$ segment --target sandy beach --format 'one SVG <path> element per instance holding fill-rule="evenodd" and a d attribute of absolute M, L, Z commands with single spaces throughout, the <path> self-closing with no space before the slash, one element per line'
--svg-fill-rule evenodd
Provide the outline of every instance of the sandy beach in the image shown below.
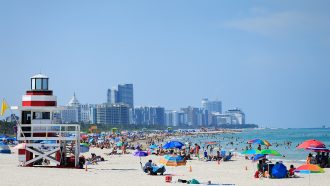
<path fill-rule="evenodd" d="M 186 166 L 174 167 L 166 167 L 167 170 L 165 174 L 174 174 L 172 183 L 165 183 L 165 176 L 151 176 L 144 173 L 141 169 L 139 162 L 139 157 L 135 157 L 131 154 L 121 155 L 105 155 L 109 150 L 105 149 L 91 148 L 90 152 L 83 154 L 88 157 L 93 152 L 104 157 L 106 161 L 100 162 L 96 165 L 89 165 L 87 171 L 84 169 L 70 169 L 27 167 L 18 167 L 17 153 L 14 149 L 12 154 L 0 154 L 0 165 L 1 185 L 6 186 L 40 186 L 44 185 L 55 186 L 69 186 L 96 185 L 100 186 L 105 185 L 139 185 L 143 186 L 150 185 L 186 185 L 183 183 L 178 183 L 177 179 L 184 179 L 189 180 L 194 178 L 205 184 L 208 180 L 215 184 L 233 184 L 243 186 L 291 186 L 296 185 L 303 186 L 309 186 L 309 175 L 299 175 L 301 178 L 272 179 L 264 178 L 257 179 L 253 177 L 256 167 L 256 163 L 246 160 L 241 157 L 233 157 L 233 161 L 225 162 L 221 161 L 219 165 L 217 162 L 208 162 L 200 161 L 196 159 L 188 161 Z M 310 180 L 312 186 L 325 186 L 329 185 L 330 179 L 330 174 L 327 168 L 324 174 L 310 174 Z M 154 163 L 158 163 L 160 157 L 153 155 L 146 157 L 142 157 L 143 165 L 147 160 L 152 159 Z M 192 167 L 192 172 L 188 171 L 190 166 Z M 286 167 L 292 163 L 285 163 Z"/>

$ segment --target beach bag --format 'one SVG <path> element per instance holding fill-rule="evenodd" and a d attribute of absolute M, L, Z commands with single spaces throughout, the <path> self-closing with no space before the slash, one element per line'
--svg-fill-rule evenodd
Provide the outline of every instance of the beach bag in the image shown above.
<path fill-rule="evenodd" d="M 187 180 L 179 179 L 178 178 L 178 182 L 181 183 L 187 183 Z"/>
<path fill-rule="evenodd" d="M 194 179 L 190 180 L 186 183 L 191 184 L 200 184 L 200 182 L 198 180 Z"/>

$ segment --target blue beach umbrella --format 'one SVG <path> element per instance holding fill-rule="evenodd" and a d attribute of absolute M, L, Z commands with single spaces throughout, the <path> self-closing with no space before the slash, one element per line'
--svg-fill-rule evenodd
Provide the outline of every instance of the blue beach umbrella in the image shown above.
<path fill-rule="evenodd" d="M 180 149 L 184 146 L 184 144 L 178 141 L 170 141 L 166 143 L 163 147 L 165 149 L 177 148 Z"/>
<path fill-rule="evenodd" d="M 266 157 L 266 155 L 260 154 L 256 154 L 252 159 L 252 161 L 257 161 Z"/>

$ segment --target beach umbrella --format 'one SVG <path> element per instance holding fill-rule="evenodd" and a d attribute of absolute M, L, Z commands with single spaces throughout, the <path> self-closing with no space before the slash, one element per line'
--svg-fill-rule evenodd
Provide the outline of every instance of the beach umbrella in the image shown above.
<path fill-rule="evenodd" d="M 271 146 L 271 144 L 266 140 L 256 139 L 254 139 L 247 142 L 250 144 L 258 144 L 267 146 Z"/>
<path fill-rule="evenodd" d="M 307 164 L 300 166 L 295 169 L 295 172 L 302 173 L 324 173 L 324 170 L 320 167 L 318 165 L 310 164 Z"/>
<path fill-rule="evenodd" d="M 142 168 L 141 157 L 149 156 L 148 155 L 148 153 L 143 151 L 135 151 L 133 155 L 136 156 L 140 157 L 140 164 Z"/>
<path fill-rule="evenodd" d="M 178 141 L 170 141 L 166 143 L 163 147 L 165 149 L 177 148 L 179 149 L 183 148 L 181 147 L 185 145 L 184 144 Z"/>
<path fill-rule="evenodd" d="M 252 159 L 252 161 L 256 161 L 266 158 L 266 155 L 262 154 L 256 154 Z"/>
<path fill-rule="evenodd" d="M 295 169 L 295 172 L 304 174 L 308 174 L 309 176 L 309 186 L 310 184 L 310 174 L 313 173 L 323 173 L 325 172 L 322 168 L 317 165 L 311 164 L 307 164 L 300 166 Z"/>
<path fill-rule="evenodd" d="M 275 150 L 269 149 L 264 149 L 260 151 L 260 154 L 266 155 L 281 156 L 281 154 Z"/>
<path fill-rule="evenodd" d="M 89 145 L 86 143 L 81 143 L 80 146 L 80 153 L 84 153 L 89 151 Z"/>
<path fill-rule="evenodd" d="M 206 145 L 214 145 L 219 143 L 215 141 L 208 141 L 210 142 L 205 142 Z"/>
<path fill-rule="evenodd" d="M 79 137 L 83 140 L 87 140 L 88 138 L 89 137 L 85 134 L 84 134 Z"/>
<path fill-rule="evenodd" d="M 330 150 L 326 148 L 321 148 L 309 147 L 305 149 L 308 150 L 315 152 L 330 152 Z"/>
<path fill-rule="evenodd" d="M 148 147 L 151 149 L 156 149 L 160 147 L 155 144 L 153 144 Z"/>
<path fill-rule="evenodd" d="M 306 149 L 310 147 L 319 148 L 325 148 L 325 144 L 323 142 L 313 139 L 309 140 L 307 140 L 305 141 L 296 148 L 301 149 Z"/>
<path fill-rule="evenodd" d="M 182 156 L 174 155 L 167 155 L 163 156 L 160 160 L 160 163 L 167 166 L 182 166 L 186 165 L 186 161 Z"/>
<path fill-rule="evenodd" d="M 256 149 L 250 149 L 249 150 L 245 150 L 245 151 L 241 153 L 245 155 L 250 155 L 261 154 L 261 151 L 260 151 Z"/>

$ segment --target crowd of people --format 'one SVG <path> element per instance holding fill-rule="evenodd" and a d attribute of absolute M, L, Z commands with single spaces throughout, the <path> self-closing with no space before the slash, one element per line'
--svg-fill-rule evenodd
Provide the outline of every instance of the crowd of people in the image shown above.
<path fill-rule="evenodd" d="M 308 155 L 306 160 L 306 164 L 316 164 L 320 166 L 321 168 L 325 168 L 330 167 L 329 158 L 329 152 L 316 152 L 318 153 L 314 156 L 312 153 L 308 153 L 310 154 Z"/>

